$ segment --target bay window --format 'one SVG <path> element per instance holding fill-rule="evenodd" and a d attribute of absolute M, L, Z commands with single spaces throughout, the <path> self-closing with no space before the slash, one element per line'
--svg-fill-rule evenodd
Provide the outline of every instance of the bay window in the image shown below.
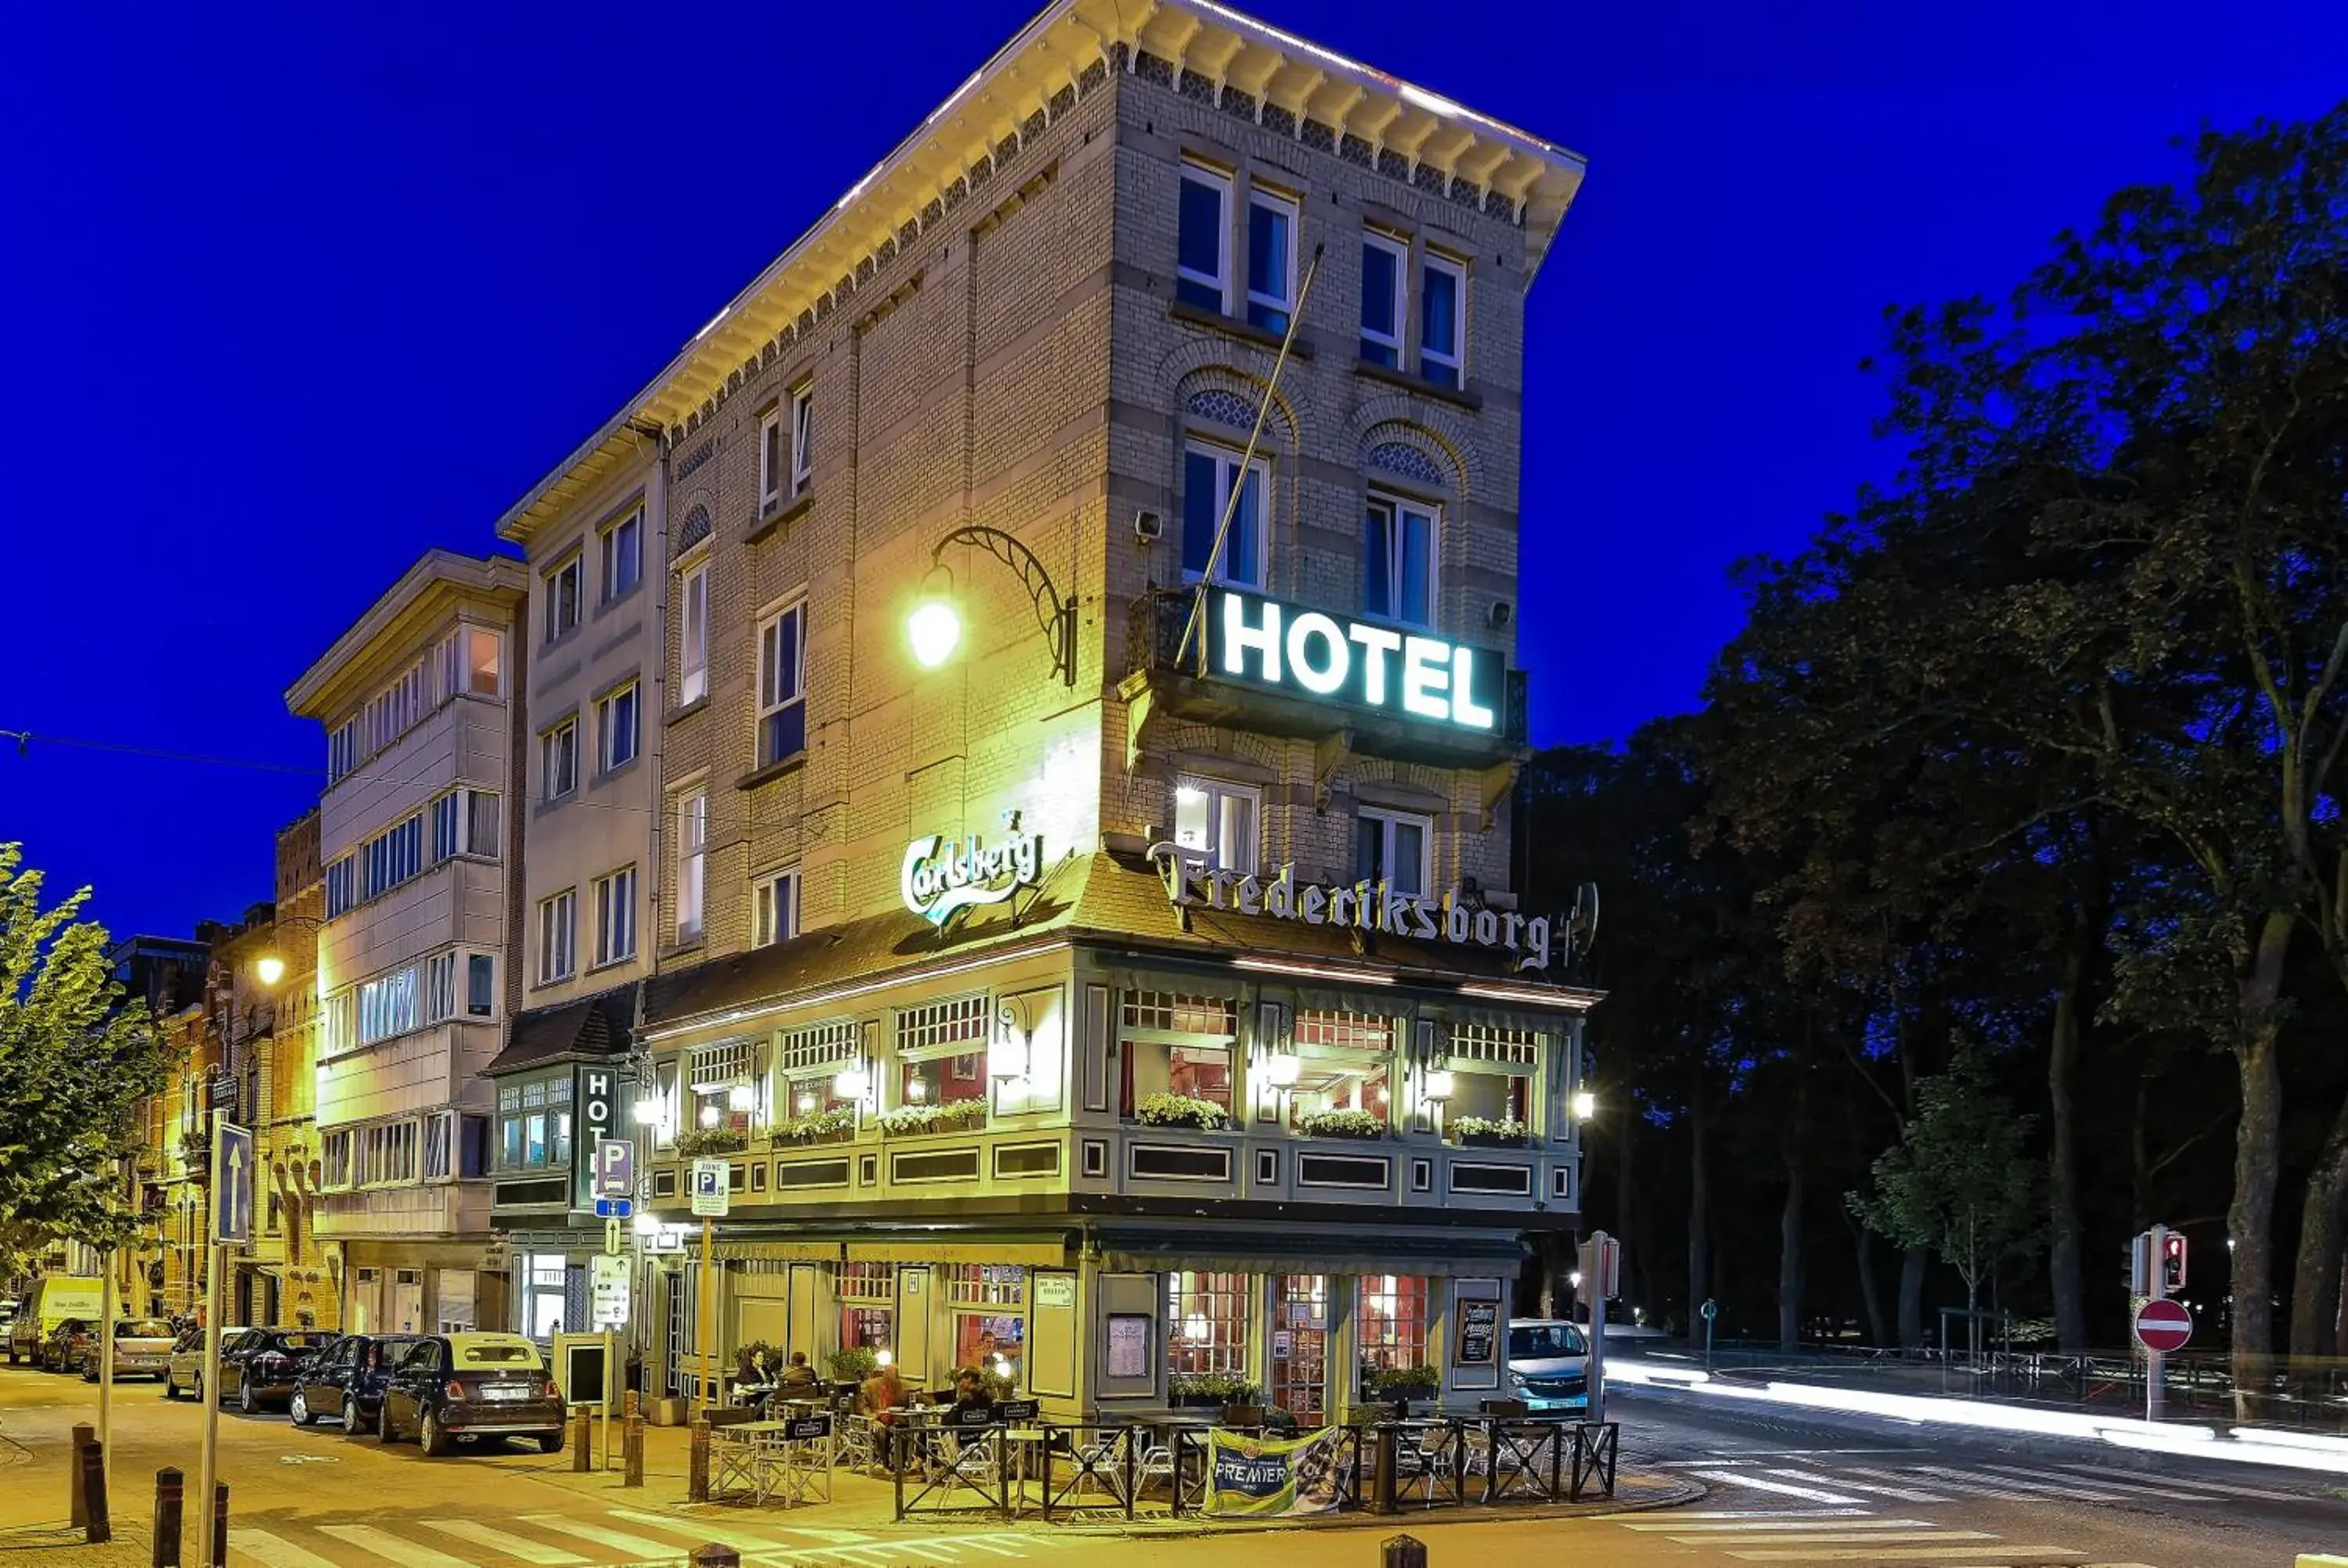
<path fill-rule="evenodd" d="M 1298 1079 L 1287 1095 L 1292 1129 L 1303 1132 L 1313 1118 L 1331 1112 L 1359 1112 L 1385 1125 L 1394 1121 L 1390 1106 L 1392 1069 L 1395 1055 L 1395 1020 L 1385 1016 L 1334 1009 L 1303 1009 L 1298 1013 L 1292 1031 Z"/>
<path fill-rule="evenodd" d="M 1120 1115 L 1134 1117 L 1141 1102 L 1153 1093 L 1169 1092 L 1214 1104 L 1229 1115 L 1232 1111 L 1233 1053 L 1237 1040 L 1237 1003 L 1231 999 L 1138 989 L 1124 993 L 1119 1011 Z"/>
<path fill-rule="evenodd" d="M 520 1081 L 507 1080 L 499 1083 L 497 1094 L 497 1161 L 499 1171 L 567 1170 L 571 1160 L 572 1079 L 567 1069 L 558 1073 Z"/>

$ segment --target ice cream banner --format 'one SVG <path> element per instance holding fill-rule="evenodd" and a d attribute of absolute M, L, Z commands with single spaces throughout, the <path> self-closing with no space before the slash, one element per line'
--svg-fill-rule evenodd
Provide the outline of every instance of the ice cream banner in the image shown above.
<path fill-rule="evenodd" d="M 1209 1458 L 1204 1511 L 1209 1515 L 1264 1517 L 1318 1513 L 1336 1510 L 1344 1492 L 1344 1472 L 1350 1464 L 1343 1429 L 1331 1429 L 1295 1439 L 1275 1440 L 1217 1429 L 1209 1431 Z"/>

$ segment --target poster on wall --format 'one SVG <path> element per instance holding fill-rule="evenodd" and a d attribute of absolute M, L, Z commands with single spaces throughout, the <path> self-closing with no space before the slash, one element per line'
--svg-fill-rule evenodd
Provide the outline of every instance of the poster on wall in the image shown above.
<path fill-rule="evenodd" d="M 1489 1367 L 1497 1363 L 1498 1302 L 1493 1299 L 1463 1299 L 1457 1302 L 1452 1365 L 1456 1367 Z"/>
<path fill-rule="evenodd" d="M 1150 1348 L 1151 1329 L 1156 1318 L 1148 1314 L 1110 1314 L 1107 1320 L 1108 1341 L 1107 1373 L 1112 1378 L 1146 1378 L 1152 1376 Z"/>
<path fill-rule="evenodd" d="M 1210 1430 L 1205 1513 L 1228 1517 L 1265 1517 L 1315 1514 L 1334 1511 L 1344 1494 L 1350 1451 L 1341 1444 L 1344 1429 L 1331 1428 L 1300 1439 L 1274 1440 L 1219 1429 Z"/>

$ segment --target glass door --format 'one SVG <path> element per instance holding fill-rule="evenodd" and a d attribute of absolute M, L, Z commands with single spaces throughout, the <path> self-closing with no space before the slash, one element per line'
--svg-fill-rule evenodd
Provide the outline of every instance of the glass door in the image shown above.
<path fill-rule="evenodd" d="M 1275 1277 L 1270 1368 L 1270 1399 L 1273 1405 L 1289 1412 L 1303 1430 L 1325 1425 L 1329 1287 L 1326 1275 L 1282 1275 Z"/>

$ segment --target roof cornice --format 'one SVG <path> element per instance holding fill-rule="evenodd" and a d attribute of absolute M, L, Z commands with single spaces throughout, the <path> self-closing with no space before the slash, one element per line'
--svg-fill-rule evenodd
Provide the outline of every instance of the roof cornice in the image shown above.
<path fill-rule="evenodd" d="M 1581 156 L 1434 93 L 1210 0 L 1055 0 L 703 326 L 641 391 L 498 519 L 499 537 L 520 544 L 603 480 L 652 434 L 673 431 L 777 355 L 780 337 L 829 313 L 884 263 L 963 202 L 974 182 L 1073 101 L 1080 85 L 1110 63 L 1130 71 L 1143 56 L 1170 65 L 1176 79 L 1205 81 L 1219 102 L 1239 94 L 1262 124 L 1274 109 L 1300 134 L 1308 123 L 1331 133 L 1332 144 L 1363 143 L 1446 195 L 1516 221 L 1527 230 L 1528 276 L 1536 272 L 1585 172 Z"/>
<path fill-rule="evenodd" d="M 438 548 L 428 550 L 382 595 L 285 691 L 288 710 L 298 716 L 327 720 L 351 699 L 356 688 L 371 682 L 367 657 L 379 642 L 413 634 L 419 620 L 438 618 L 446 602 L 473 601 L 509 609 L 527 597 L 528 577 L 525 563 L 509 557 L 475 558 Z"/>

